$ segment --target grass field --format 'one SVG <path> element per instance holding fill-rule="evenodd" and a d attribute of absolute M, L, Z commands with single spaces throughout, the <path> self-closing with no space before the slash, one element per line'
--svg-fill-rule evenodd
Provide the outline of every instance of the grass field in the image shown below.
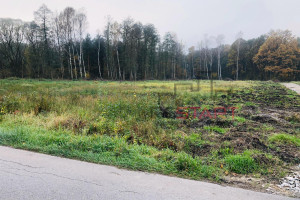
<path fill-rule="evenodd" d="M 0 144 L 66 157 L 98 163 L 113 165 L 130 169 L 154 172 L 196 179 L 205 179 L 222 182 L 226 176 L 235 176 L 239 174 L 245 174 L 270 180 L 277 180 L 285 175 L 288 167 L 300 163 L 300 96 L 275 82 L 241 81 L 214 81 L 212 94 L 210 81 L 200 81 L 200 91 L 196 91 L 198 84 L 194 81 L 152 81 L 130 82 L 88 81 L 48 81 L 26 80 L 0 80 Z M 200 119 L 193 117 L 194 110 L 185 108 L 184 111 L 190 113 L 186 119 L 176 119 L 181 115 L 176 113 L 178 107 L 200 107 L 199 112 L 204 108 L 213 116 L 215 107 L 236 107 L 233 120 L 231 110 L 226 110 L 226 115 L 213 117 L 205 116 Z M 176 82 L 176 95 L 174 95 L 174 86 Z M 189 91 L 192 83 L 194 91 Z"/>

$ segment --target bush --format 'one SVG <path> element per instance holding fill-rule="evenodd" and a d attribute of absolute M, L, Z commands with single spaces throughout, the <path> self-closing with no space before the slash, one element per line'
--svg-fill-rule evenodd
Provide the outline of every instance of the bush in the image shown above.
<path fill-rule="evenodd" d="M 3 119 L 3 117 L 5 113 L 4 107 L 1 107 L 0 105 L 0 123 Z"/>
<path fill-rule="evenodd" d="M 34 106 L 34 111 L 35 115 L 39 115 L 37 114 L 44 112 L 49 112 L 51 109 L 51 103 L 49 99 L 47 97 L 47 99 L 43 97 L 41 98 L 40 98 L 36 104 L 35 108 Z"/>
<path fill-rule="evenodd" d="M 6 107 L 1 105 L 0 106 L 0 116 L 6 114 Z"/>
<path fill-rule="evenodd" d="M 89 129 L 87 133 L 90 134 L 98 133 L 101 134 L 105 134 L 109 135 L 113 133 L 114 133 L 114 129 L 115 125 L 114 122 L 110 121 L 103 117 L 102 117 L 95 123 L 90 124 L 90 125 Z"/>
<path fill-rule="evenodd" d="M 13 95 L 9 95 L 7 96 L 3 96 L 0 100 L 0 111 L 3 111 L 1 112 L 5 114 L 8 113 L 12 113 L 19 109 L 21 104 L 20 103 L 20 99 Z"/>

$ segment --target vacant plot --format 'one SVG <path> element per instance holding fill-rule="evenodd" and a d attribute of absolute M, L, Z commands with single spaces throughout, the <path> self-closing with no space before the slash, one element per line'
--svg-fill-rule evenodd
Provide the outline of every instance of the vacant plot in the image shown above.
<path fill-rule="evenodd" d="M 98 163 L 114 165 L 126 168 L 162 173 L 195 179 L 207 179 L 220 182 L 230 182 L 230 177 L 241 177 L 246 174 L 247 176 L 261 179 L 263 183 L 275 183 L 289 171 L 291 167 L 300 163 L 300 96 L 275 82 L 231 81 L 200 81 L 199 88 L 196 81 L 157 81 L 135 82 L 79 81 L 45 81 L 23 80 L 0 80 L 0 144 Z M 246 187 L 260 188 L 262 184 L 244 183 Z M 174 93 L 174 84 L 176 84 L 176 93 Z"/>

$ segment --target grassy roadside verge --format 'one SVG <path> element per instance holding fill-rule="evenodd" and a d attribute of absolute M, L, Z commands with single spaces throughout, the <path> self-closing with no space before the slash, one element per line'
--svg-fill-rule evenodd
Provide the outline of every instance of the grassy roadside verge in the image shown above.
<path fill-rule="evenodd" d="M 155 172 L 168 175 L 174 175 L 187 178 L 196 179 L 207 178 L 211 180 L 217 181 L 219 180 L 218 169 L 211 166 L 204 165 L 198 157 L 193 158 L 193 157 L 183 152 L 177 153 L 167 149 L 165 150 L 159 150 L 155 148 L 143 145 L 127 144 L 125 140 L 121 138 L 95 135 L 87 136 L 74 135 L 65 131 L 51 131 L 43 129 L 39 129 L 26 126 L 20 126 L 16 128 L 11 127 L 7 124 L 0 124 L 0 145 L 11 146 L 15 148 L 25 149 L 48 154 L 81 160 L 90 162 L 116 166 L 129 169 L 146 171 L 151 172 Z"/>

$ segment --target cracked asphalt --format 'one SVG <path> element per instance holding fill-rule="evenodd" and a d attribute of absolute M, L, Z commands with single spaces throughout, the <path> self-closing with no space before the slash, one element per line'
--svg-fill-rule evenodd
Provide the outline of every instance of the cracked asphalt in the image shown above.
<path fill-rule="evenodd" d="M 161 199 L 165 200 L 188 199 L 202 200 L 207 199 L 212 200 L 242 200 L 254 199 L 257 200 L 286 200 L 291 198 L 246 190 L 238 188 L 228 187 L 215 184 L 172 177 L 162 175 L 131 171 L 109 166 L 101 165 L 46 155 L 37 153 L 0 146 L 0 200 L 40 200 L 65 199 L 80 200 L 84 199 L 111 200 L 117 199 L 128 200 L 140 199 L 145 200 L 157 200 Z"/>

